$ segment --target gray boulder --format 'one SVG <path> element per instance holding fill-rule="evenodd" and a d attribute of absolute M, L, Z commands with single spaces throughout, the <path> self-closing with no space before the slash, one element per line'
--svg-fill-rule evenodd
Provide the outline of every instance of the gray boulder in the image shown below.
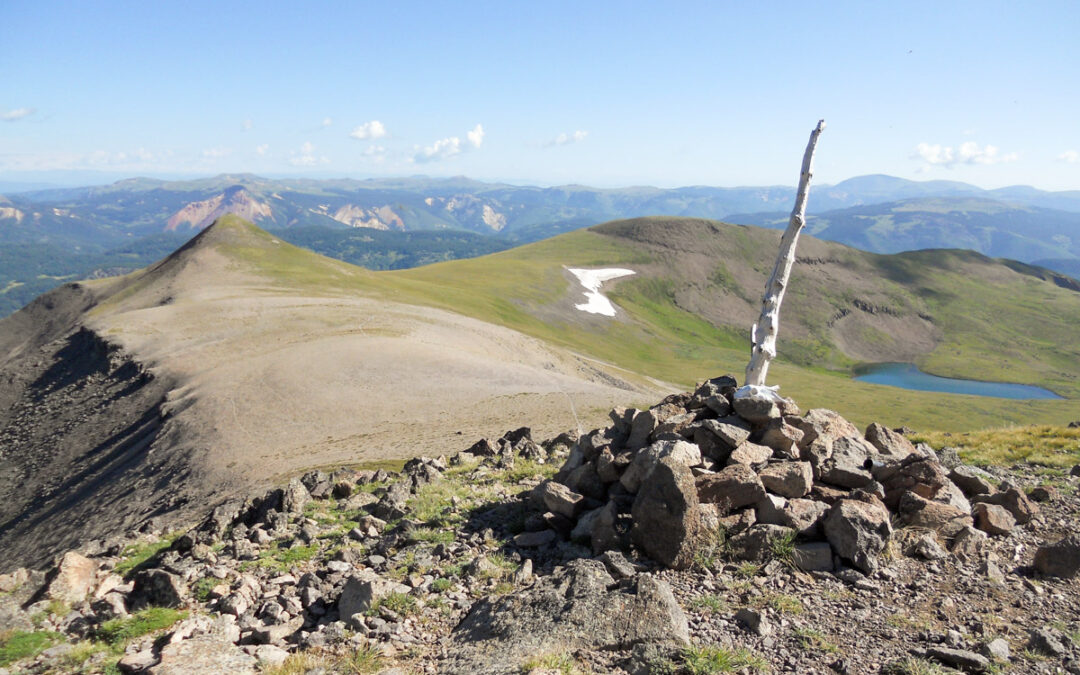
<path fill-rule="evenodd" d="M 694 478 L 689 468 L 672 455 L 660 459 L 643 483 L 633 503 L 632 514 L 634 522 L 631 534 L 632 541 L 655 560 L 675 569 L 685 569 L 691 565 L 702 534 L 702 521 Z"/>
<path fill-rule="evenodd" d="M 687 620 L 667 584 L 642 573 L 622 584 L 616 584 L 602 562 L 595 560 L 575 560 L 550 575 L 539 579 L 532 588 L 509 595 L 488 597 L 477 602 L 452 633 L 448 657 L 440 665 L 440 672 L 451 674 L 469 674 L 480 672 L 498 674 L 518 673 L 524 661 L 531 656 L 549 650 L 564 651 L 582 649 L 602 651 L 628 650 L 638 644 L 667 644 L 684 647 L 689 644 L 689 630 Z"/>
<path fill-rule="evenodd" d="M 851 499 L 841 499 L 834 504 L 825 519 L 823 526 L 827 540 L 839 556 L 849 561 L 859 569 L 868 574 L 877 570 L 879 565 L 878 556 L 885 548 L 892 533 L 889 513 L 885 506 L 876 500 L 866 501 Z"/>
<path fill-rule="evenodd" d="M 697 477 L 696 484 L 698 499 L 701 503 L 717 504 L 721 515 L 725 515 L 741 507 L 754 505 L 763 498 L 766 493 L 759 476 L 749 467 L 741 464 L 733 464 L 714 474 L 708 474 Z"/>
<path fill-rule="evenodd" d="M 1080 572 L 1080 534 L 1074 533 L 1052 544 L 1045 544 L 1039 547 L 1035 555 L 1034 564 L 1036 570 L 1045 575 L 1067 578 L 1077 577 Z"/>
<path fill-rule="evenodd" d="M 791 499 L 804 497 L 809 493 L 813 483 L 813 471 L 809 462 L 800 462 L 782 462 L 768 465 L 758 472 L 759 479 L 767 491 Z"/>

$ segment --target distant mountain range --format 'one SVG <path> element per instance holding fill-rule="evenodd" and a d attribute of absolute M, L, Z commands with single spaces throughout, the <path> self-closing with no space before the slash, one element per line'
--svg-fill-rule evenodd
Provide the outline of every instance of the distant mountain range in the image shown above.
<path fill-rule="evenodd" d="M 420 177 L 361 180 L 267 179 L 247 173 L 184 181 L 133 178 L 104 186 L 27 191 L 0 196 L 0 261 L 0 315 L 8 313 L 60 280 L 136 269 L 159 256 L 163 247 L 188 237 L 226 213 L 237 214 L 287 238 L 298 236 L 319 252 L 378 269 L 482 254 L 615 219 L 653 215 L 699 217 L 774 227 L 785 226 L 795 189 L 782 186 L 720 188 L 704 186 L 664 189 L 649 187 L 602 189 L 580 186 L 539 187 L 480 182 L 462 177 L 439 179 Z M 1048 192 L 1022 186 L 988 190 L 950 180 L 919 182 L 879 175 L 856 177 L 834 185 L 811 188 L 809 230 L 817 236 L 878 253 L 927 248 L 968 248 L 990 256 L 1011 258 L 1075 275 L 1080 264 L 1080 191 Z M 449 236 L 432 239 L 432 230 Z M 305 232 L 284 233 L 301 227 Z"/>

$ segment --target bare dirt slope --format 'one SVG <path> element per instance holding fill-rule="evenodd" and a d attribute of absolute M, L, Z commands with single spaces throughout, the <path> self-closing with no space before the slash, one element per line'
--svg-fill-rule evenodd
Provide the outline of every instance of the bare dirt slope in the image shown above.
<path fill-rule="evenodd" d="M 303 276 L 313 268 L 327 274 L 366 275 L 366 271 L 300 251 L 295 279 L 260 268 L 260 255 L 288 245 L 232 217 L 223 219 L 161 263 L 126 278 L 64 287 L 0 323 L 0 569 L 20 564 L 39 564 L 52 554 L 158 516 L 180 517 L 183 512 L 304 468 L 449 452 L 446 438 L 496 436 L 516 425 L 530 425 L 539 439 L 574 427 L 592 428 L 611 407 L 650 399 L 662 388 L 629 379 L 615 369 L 545 345 L 520 333 L 447 312 L 330 290 Z"/>

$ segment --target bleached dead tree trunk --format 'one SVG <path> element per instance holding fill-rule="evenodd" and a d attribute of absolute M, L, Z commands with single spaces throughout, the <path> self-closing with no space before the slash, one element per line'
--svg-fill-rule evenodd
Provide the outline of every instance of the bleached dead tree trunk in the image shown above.
<path fill-rule="evenodd" d="M 768 369 L 771 361 L 776 355 L 776 343 L 779 324 L 779 312 L 795 258 L 796 247 L 800 232 L 804 228 L 806 204 L 812 172 L 812 159 L 818 139 L 825 126 L 824 120 L 820 120 L 811 134 L 804 155 L 795 203 L 788 226 L 782 238 L 773 272 L 766 286 L 760 318 L 752 327 L 752 354 L 746 369 L 746 388 L 764 388 Z"/>

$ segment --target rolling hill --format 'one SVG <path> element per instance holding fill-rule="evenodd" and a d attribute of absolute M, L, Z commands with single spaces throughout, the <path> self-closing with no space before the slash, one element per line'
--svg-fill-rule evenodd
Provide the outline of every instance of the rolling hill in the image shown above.
<path fill-rule="evenodd" d="M 924 197 L 815 213 L 808 218 L 807 231 L 818 237 L 876 253 L 887 253 L 936 248 L 970 249 L 993 257 L 1004 257 L 1045 266 L 1065 274 L 1075 270 L 1076 261 L 1080 261 L 1080 213 L 973 197 Z M 788 214 L 778 213 L 738 214 L 730 216 L 730 221 L 779 228 L 787 227 Z"/>
<path fill-rule="evenodd" d="M 0 520 L 0 540 L 27 545 L 42 526 L 56 532 L 51 542 L 61 547 L 157 516 L 170 517 L 308 467 L 441 452 L 448 438 L 494 436 L 515 425 L 530 424 L 540 437 L 597 423 L 612 405 L 633 405 L 710 375 L 743 370 L 748 348 L 746 334 L 778 242 L 777 231 L 694 219 L 651 218 L 614 222 L 487 256 L 380 274 L 313 254 L 233 216 L 226 216 L 163 260 L 128 276 L 64 285 L 0 322 L 0 443 L 4 450 Z M 884 257 L 807 237 L 785 304 L 774 382 L 806 406 L 829 406 L 855 421 L 954 431 L 1019 422 L 1063 423 L 1073 418 L 1080 387 L 1080 349 L 1073 337 L 1080 322 L 1080 293 L 1055 285 L 1041 270 L 964 251 L 924 251 Z M 1021 402 L 912 392 L 854 382 L 848 375 L 858 361 L 912 360 L 940 374 L 1035 383 L 1051 388 L 1069 400 Z M 614 318 L 580 311 L 585 290 L 567 268 L 625 267 L 635 272 L 604 289 L 619 307 Z"/>
<path fill-rule="evenodd" d="M 104 186 L 31 191 L 0 198 L 0 316 L 6 315 L 62 281 L 130 272 L 149 264 L 224 213 L 234 213 L 276 232 L 301 230 L 284 236 L 319 253 L 375 269 L 393 269 L 485 254 L 611 220 L 650 214 L 710 218 L 775 227 L 785 227 L 793 190 L 785 187 L 712 187 L 599 189 L 573 185 L 548 188 L 477 182 L 466 178 L 434 179 L 420 177 L 371 180 L 268 179 L 246 173 L 185 181 L 131 179 Z M 811 231 L 822 237 L 880 253 L 925 248 L 969 248 L 996 257 L 1009 257 L 1076 276 L 1080 192 L 1046 192 L 1020 186 L 992 191 L 949 181 L 915 182 L 887 176 L 863 176 L 816 188 L 811 204 Z"/>

